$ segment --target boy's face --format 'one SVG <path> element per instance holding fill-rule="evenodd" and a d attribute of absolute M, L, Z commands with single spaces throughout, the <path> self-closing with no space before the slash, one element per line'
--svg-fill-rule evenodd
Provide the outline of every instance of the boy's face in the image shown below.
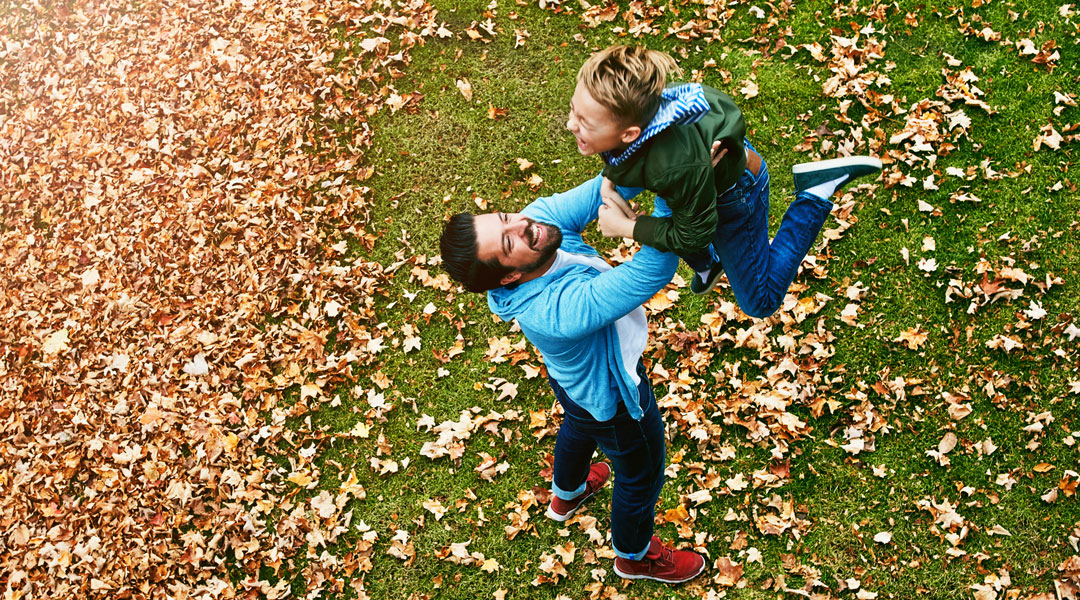
<path fill-rule="evenodd" d="M 570 111 L 566 127 L 575 137 L 580 154 L 587 156 L 599 153 L 623 149 L 635 140 L 641 132 L 641 127 L 634 125 L 628 126 L 623 123 L 608 109 L 593 98 L 579 80 L 570 103 Z"/>

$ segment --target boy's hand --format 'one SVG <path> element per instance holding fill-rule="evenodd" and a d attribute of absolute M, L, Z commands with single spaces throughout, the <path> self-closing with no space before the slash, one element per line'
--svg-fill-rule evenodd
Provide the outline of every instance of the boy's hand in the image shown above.
<path fill-rule="evenodd" d="M 598 224 L 601 232 L 605 237 L 632 238 L 635 224 L 636 214 L 633 219 L 629 215 L 634 214 L 620 197 L 617 201 L 602 196 L 603 204 L 598 211 Z"/>
<path fill-rule="evenodd" d="M 636 219 L 637 216 L 633 209 L 622 197 L 618 192 L 614 183 L 606 177 L 602 178 L 601 196 L 602 200 L 607 204 L 620 208 L 628 219 Z"/>
<path fill-rule="evenodd" d="M 728 148 L 722 148 L 722 142 L 719 140 L 713 142 L 711 148 L 712 166 L 715 168 L 728 152 Z"/>

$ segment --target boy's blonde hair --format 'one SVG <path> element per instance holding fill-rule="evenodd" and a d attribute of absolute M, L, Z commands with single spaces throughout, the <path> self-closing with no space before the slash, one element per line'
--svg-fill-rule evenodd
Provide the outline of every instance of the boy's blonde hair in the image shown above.
<path fill-rule="evenodd" d="M 653 117 L 658 109 L 669 74 L 681 74 L 681 70 L 674 59 L 665 53 L 639 46 L 614 45 L 592 55 L 579 70 L 577 80 L 596 101 L 612 112 L 615 117 L 625 125 L 645 126 Z"/>

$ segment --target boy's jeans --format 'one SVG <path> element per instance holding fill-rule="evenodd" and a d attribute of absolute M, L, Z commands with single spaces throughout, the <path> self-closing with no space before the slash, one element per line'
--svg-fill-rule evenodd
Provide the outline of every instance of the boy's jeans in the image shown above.
<path fill-rule="evenodd" d="M 757 178 L 748 169 L 732 189 L 718 196 L 716 203 L 718 224 L 711 248 L 681 256 L 694 271 L 707 271 L 718 261 L 722 264 L 740 309 L 749 316 L 763 318 L 772 314 L 780 307 L 802 261 L 816 238 L 832 208 L 832 203 L 800 191 L 783 217 L 779 230 L 770 245 L 768 234 L 769 197 L 769 175 L 764 158 Z M 747 139 L 745 148 L 754 149 Z"/>
<path fill-rule="evenodd" d="M 639 363 L 638 370 L 641 381 L 638 387 L 640 405 L 644 413 L 639 422 L 630 417 L 622 402 L 613 418 L 603 422 L 595 420 L 589 413 L 569 399 L 561 386 L 549 377 L 549 382 L 565 414 L 555 442 L 554 457 L 553 492 L 562 499 L 572 500 L 583 492 L 595 448 L 599 447 L 611 462 L 615 477 L 611 507 L 612 548 L 619 557 L 641 561 L 649 547 L 653 531 L 655 506 L 664 482 L 665 454 L 664 428 L 652 389 L 643 365 Z M 613 390 L 612 395 L 618 398 L 618 392 Z"/>

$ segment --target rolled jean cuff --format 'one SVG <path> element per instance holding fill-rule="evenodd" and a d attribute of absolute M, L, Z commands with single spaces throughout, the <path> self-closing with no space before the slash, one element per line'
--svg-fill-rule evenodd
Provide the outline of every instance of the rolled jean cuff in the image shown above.
<path fill-rule="evenodd" d="M 807 200 L 824 208 L 828 208 L 830 212 L 834 204 L 832 201 L 826 198 L 822 198 L 805 190 L 801 190 L 796 193 L 796 197 L 797 199 L 801 198 Z"/>
<path fill-rule="evenodd" d="M 567 492 L 558 487 L 553 480 L 552 485 L 552 491 L 557 498 L 568 501 L 573 500 L 582 494 L 586 489 L 587 481 L 582 483 L 575 491 Z"/>
<path fill-rule="evenodd" d="M 627 560 L 638 561 L 642 560 L 647 553 L 651 544 L 651 539 L 640 552 L 631 554 L 620 551 L 612 542 L 612 549 L 617 556 Z"/>

